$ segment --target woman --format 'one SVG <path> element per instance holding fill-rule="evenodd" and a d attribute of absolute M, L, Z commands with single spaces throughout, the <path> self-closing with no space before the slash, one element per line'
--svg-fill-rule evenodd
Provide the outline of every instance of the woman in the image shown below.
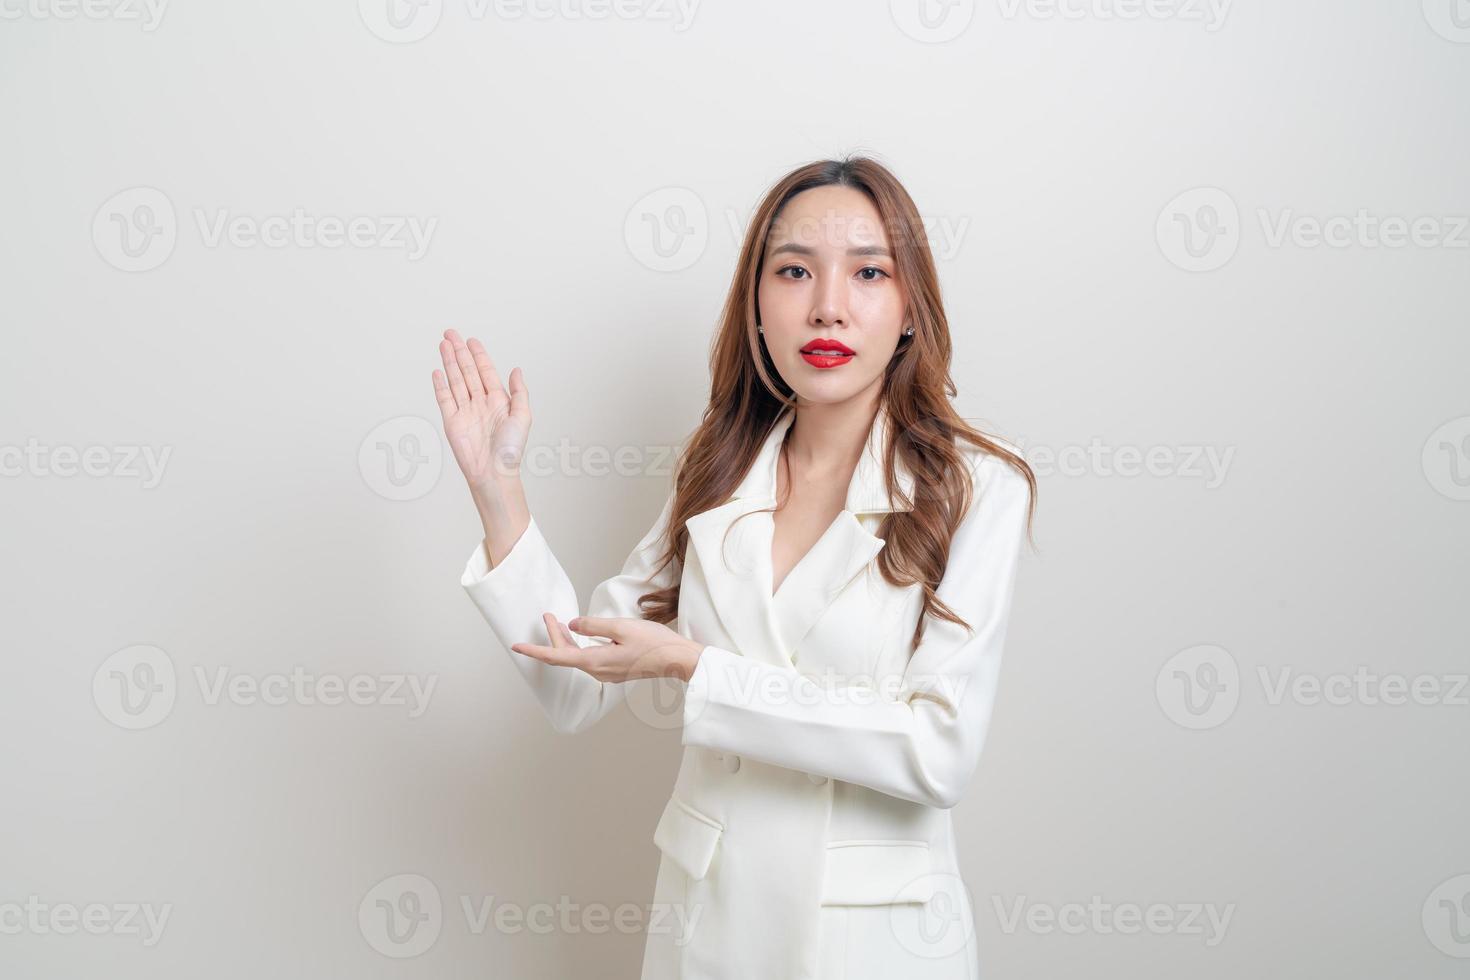
<path fill-rule="evenodd" d="M 531 422 L 528 388 L 518 367 L 505 391 L 485 347 L 447 330 L 433 378 L 447 436 L 484 523 L 484 540 L 468 561 L 461 581 L 560 732 L 584 731 L 625 699 L 627 684 L 663 677 L 684 681 L 682 767 L 652 838 L 662 852 L 643 962 L 642 980 L 825 980 L 965 978 L 978 974 L 971 903 L 960 879 L 950 812 L 977 765 L 993 702 L 1018 556 L 1034 505 L 1035 478 L 1014 445 L 972 430 L 952 409 L 951 340 L 920 216 L 898 180 L 871 159 L 853 158 L 804 165 L 771 188 L 750 224 L 713 346 L 711 399 L 679 462 L 673 492 L 619 574 L 599 584 L 583 617 L 573 587 L 529 514 L 517 471 Z"/>

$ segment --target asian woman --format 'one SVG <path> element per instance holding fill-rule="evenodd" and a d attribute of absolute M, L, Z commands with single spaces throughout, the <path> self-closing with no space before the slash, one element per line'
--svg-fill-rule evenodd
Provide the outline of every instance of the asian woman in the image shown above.
<path fill-rule="evenodd" d="M 683 447 L 668 499 L 619 572 L 596 587 L 585 610 L 528 508 L 519 473 L 532 422 L 530 388 L 518 367 L 504 385 L 485 345 L 446 330 L 433 382 L 447 437 L 484 527 L 460 581 L 559 732 L 584 732 L 625 700 L 629 686 L 671 677 L 682 690 L 682 764 L 652 837 L 661 853 L 653 904 L 678 911 L 676 928 L 647 931 L 642 980 L 974 980 L 979 971 L 971 901 L 960 873 L 951 814 L 977 767 L 993 706 L 1019 557 L 1035 508 L 1036 478 L 1015 445 L 968 425 L 953 408 L 952 338 L 921 216 L 892 172 L 869 158 L 851 157 L 801 166 L 771 186 L 749 224 L 711 349 L 711 393 L 701 421 Z"/>

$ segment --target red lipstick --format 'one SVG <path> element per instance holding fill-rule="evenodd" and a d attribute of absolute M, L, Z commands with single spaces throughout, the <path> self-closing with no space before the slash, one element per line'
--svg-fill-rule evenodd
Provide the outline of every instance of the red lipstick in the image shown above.
<path fill-rule="evenodd" d="M 835 368 L 847 363 L 855 356 L 855 352 L 840 342 L 832 339 L 821 338 L 809 342 L 800 349 L 800 353 L 806 362 L 819 369 Z"/>

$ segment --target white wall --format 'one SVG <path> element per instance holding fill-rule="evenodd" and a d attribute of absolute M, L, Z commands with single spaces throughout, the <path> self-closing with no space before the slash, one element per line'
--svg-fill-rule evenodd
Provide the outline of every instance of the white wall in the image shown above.
<path fill-rule="evenodd" d="M 613 909 L 650 900 L 657 857 L 650 835 L 677 765 L 679 739 L 621 711 L 588 737 L 555 737 L 457 582 L 478 528 L 452 460 L 440 446 L 429 377 L 445 326 L 483 337 L 506 370 L 521 364 L 534 393 L 536 445 L 572 447 L 571 461 L 529 481 L 532 505 L 584 599 L 652 522 L 668 486 L 664 448 L 687 436 L 706 396 L 706 350 L 747 214 L 771 180 L 806 160 L 866 150 L 896 169 L 932 222 L 952 322 L 963 413 L 1026 445 L 1043 475 L 1038 554 L 1025 558 L 996 720 L 980 771 L 956 817 L 990 977 L 1462 976 L 1470 950 L 1470 911 L 1453 931 L 1449 904 L 1470 892 L 1467 768 L 1465 593 L 1470 552 L 1470 402 L 1465 385 L 1470 41 L 1447 0 L 1399 3 L 1157 0 L 1137 19 L 1120 0 L 953 3 L 931 32 L 912 3 L 703 2 L 693 8 L 626 0 L 633 19 L 593 15 L 603 8 L 429 0 L 399 31 L 377 3 L 64 7 L 62 0 L 0 0 L 0 210 L 4 681 L 0 686 L 0 973 L 7 977 L 634 977 L 642 936 L 582 927 L 478 931 L 460 901 Z M 387 686 L 396 674 L 433 684 L 426 708 L 214 697 L 219 677 L 259 681 L 300 668 L 313 678 Z M 358 916 L 406 873 L 425 876 L 443 900 L 436 941 L 415 960 L 381 955 Z M 220 219 L 256 230 L 298 210 L 315 220 L 365 217 L 366 246 L 332 248 L 305 232 L 278 248 L 211 237 Z M 1124 936 L 1116 908 L 1049 929 L 1046 917 L 1093 901 L 1229 914 L 1222 938 L 1207 920 Z M 1363 213 L 1374 221 L 1426 219 L 1416 241 L 1389 248 L 1365 220 L 1339 247 L 1309 243 L 1310 223 Z M 116 672 L 141 681 L 138 645 L 163 651 L 149 715 L 125 714 Z M 376 443 L 413 449 L 413 415 L 429 422 L 418 480 L 395 488 Z M 1213 711 L 1191 715 L 1181 685 L 1204 658 L 1223 671 Z M 115 223 L 146 203 L 164 234 L 130 257 Z M 587 474 L 591 448 L 633 447 L 634 476 Z M 1335 706 L 1290 686 L 1371 671 Z M 1376 704 L 1390 675 L 1420 680 L 1420 704 Z M 169 915 L 159 936 L 121 919 L 129 902 Z M 1153 473 L 1118 475 L 1116 454 L 1155 448 Z M 67 475 L 63 447 L 93 451 L 94 475 Z M 421 255 L 392 234 L 394 217 L 421 229 Z M 59 934 L 70 908 L 103 932 Z M 124 467 L 131 446 L 168 456 Z M 1062 470 L 1041 453 L 1091 454 Z M 1225 234 L 1200 237 L 1211 205 Z"/>

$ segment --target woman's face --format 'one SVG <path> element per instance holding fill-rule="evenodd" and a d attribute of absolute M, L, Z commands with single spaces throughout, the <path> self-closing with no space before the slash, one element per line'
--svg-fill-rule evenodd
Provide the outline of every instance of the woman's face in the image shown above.
<path fill-rule="evenodd" d="M 865 194 L 854 188 L 833 185 L 811 188 L 792 197 L 772 224 L 757 287 L 758 321 L 777 372 L 794 391 L 799 403 L 838 403 L 877 387 L 905 328 L 906 294 L 898 279 L 891 246 L 879 212 Z M 814 355 L 813 350 L 844 352 L 838 357 Z"/>

